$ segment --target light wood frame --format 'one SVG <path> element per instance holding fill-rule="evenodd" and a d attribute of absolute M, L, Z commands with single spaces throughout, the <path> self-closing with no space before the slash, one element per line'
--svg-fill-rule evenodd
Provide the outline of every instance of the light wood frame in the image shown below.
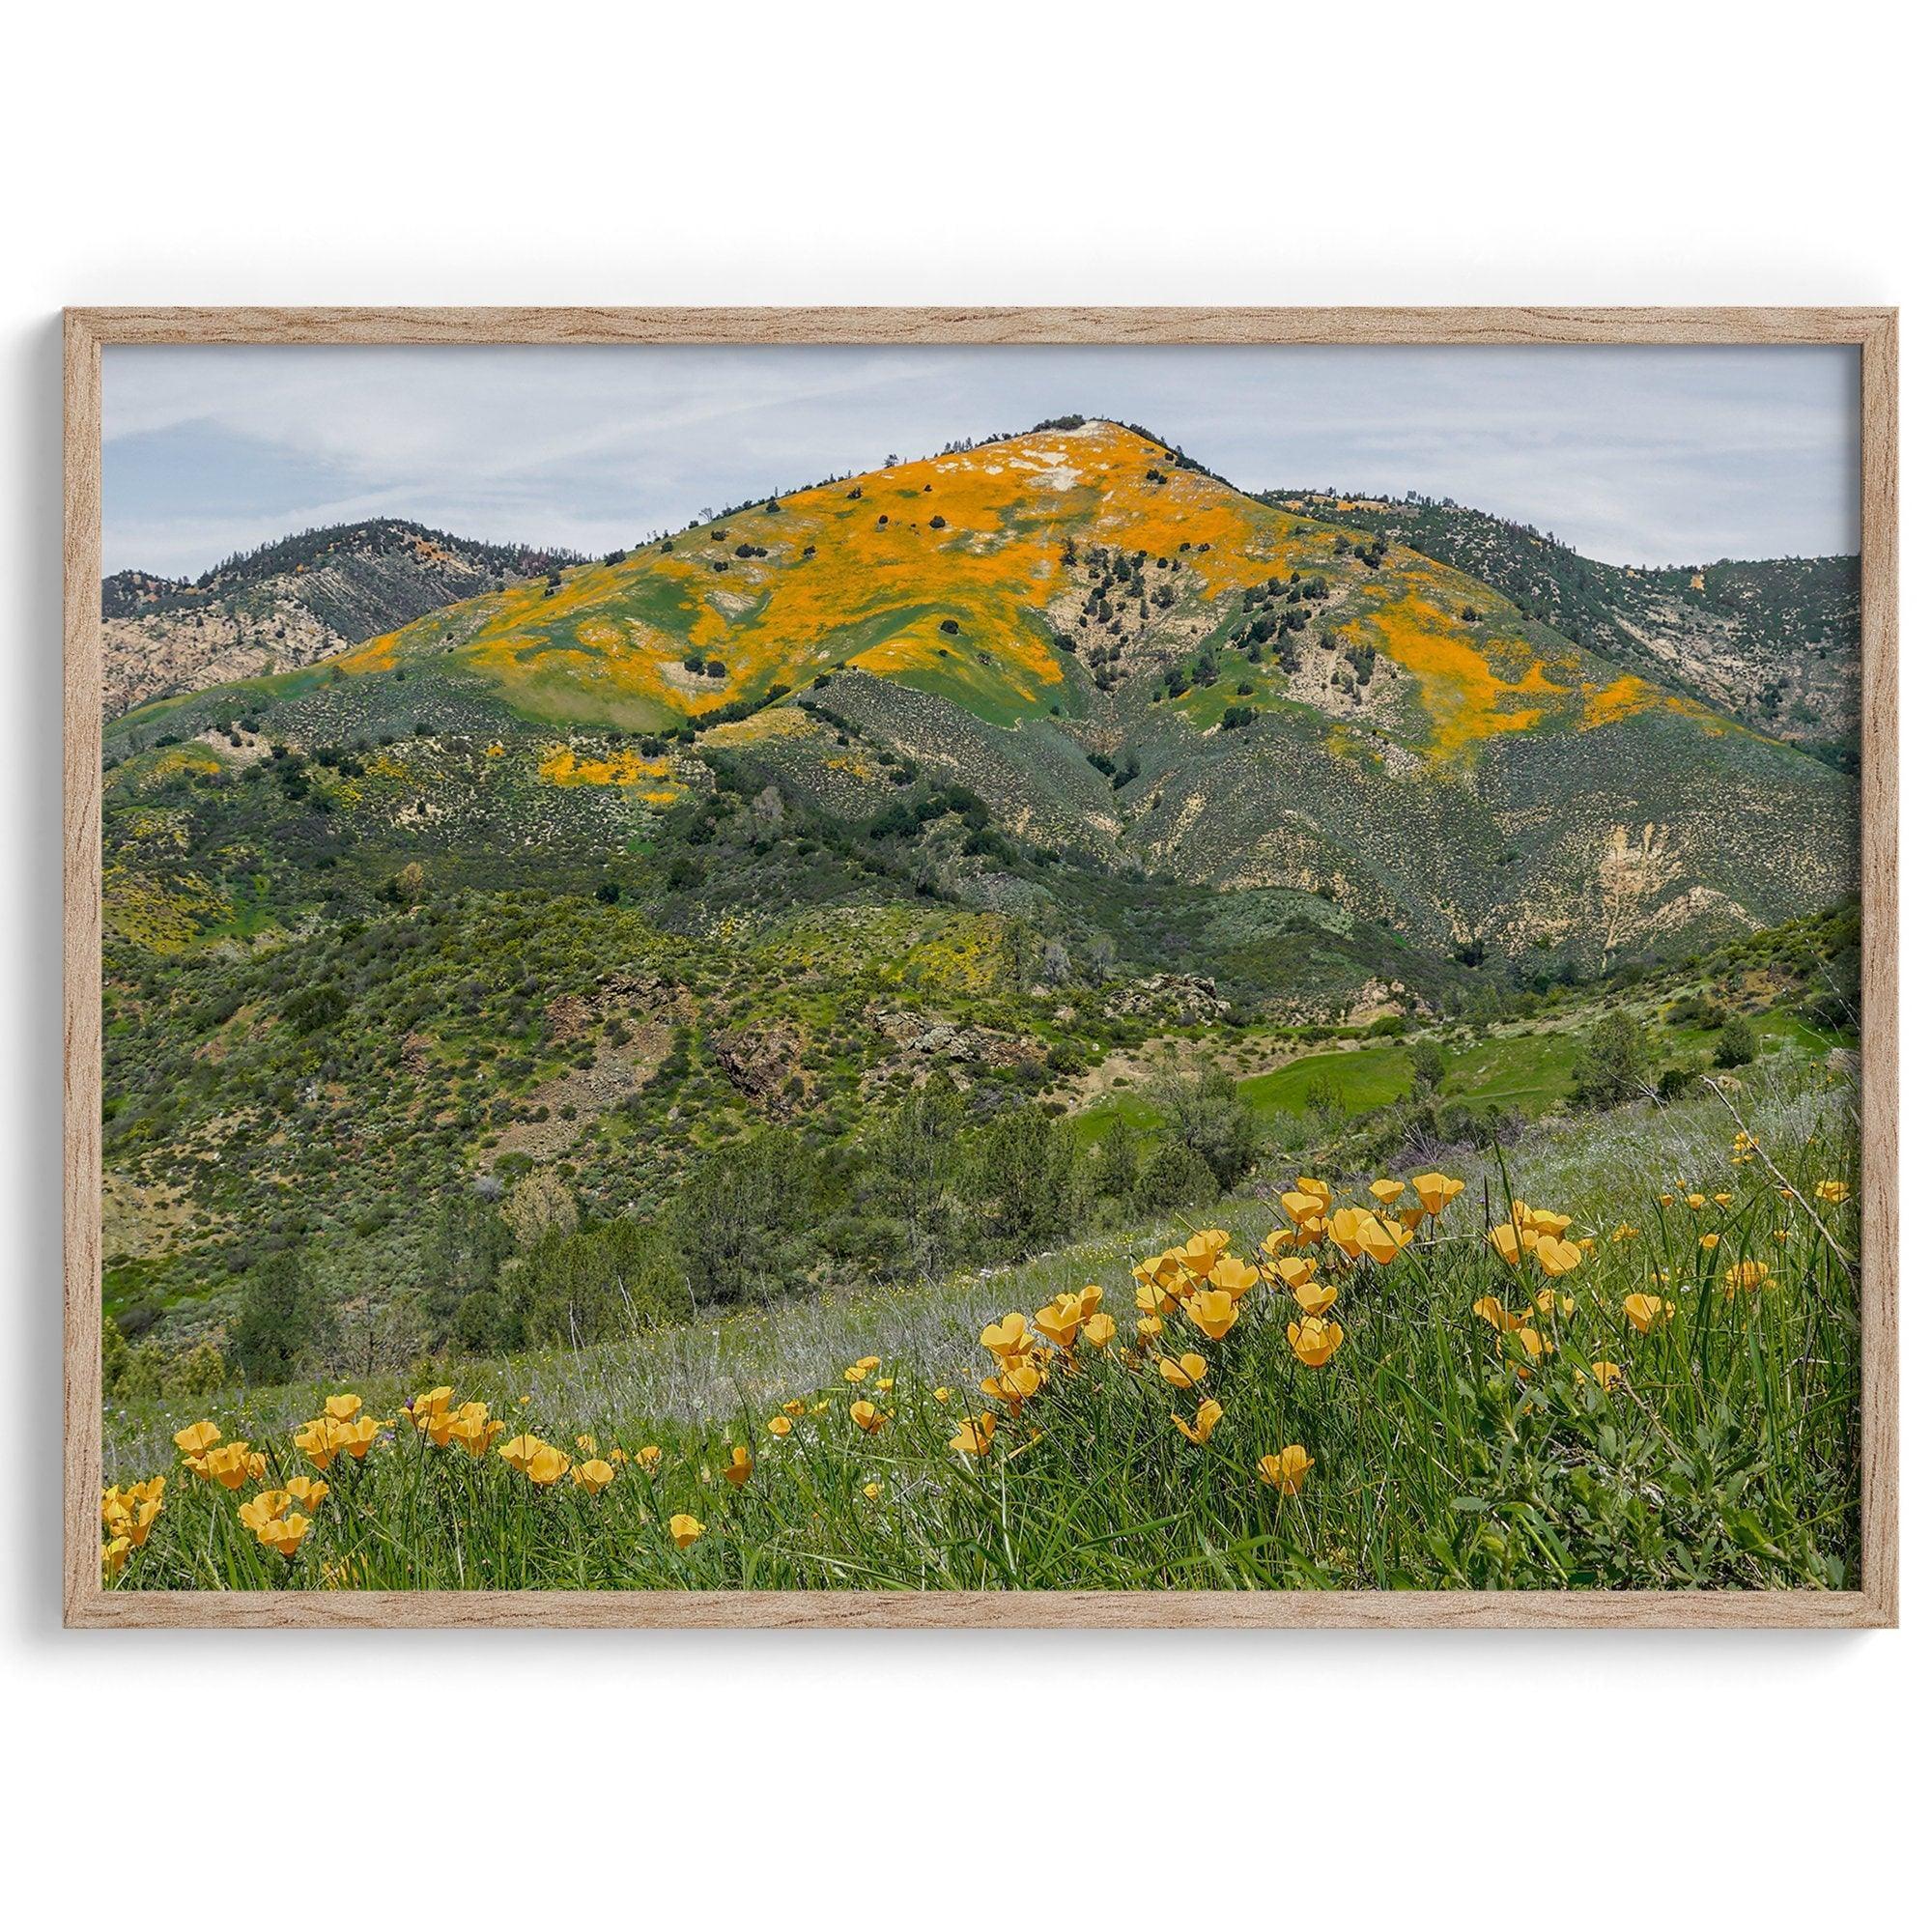
<path fill-rule="evenodd" d="M 65 315 L 64 653 L 65 1027 L 64 1620 L 71 1627 L 1895 1627 L 1898 1619 L 1898 1241 L 1897 1241 L 1897 311 L 1882 308 L 71 308 Z M 105 345 L 916 344 L 1848 345 L 1861 351 L 1862 652 L 1862 1586 L 1854 1592 L 109 1592 L 101 1586 L 97 1502 L 100 1486 L 100 350 Z"/>

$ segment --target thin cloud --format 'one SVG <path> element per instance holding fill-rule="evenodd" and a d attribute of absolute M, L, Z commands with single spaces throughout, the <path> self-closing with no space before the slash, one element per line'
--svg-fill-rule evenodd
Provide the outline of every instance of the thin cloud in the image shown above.
<path fill-rule="evenodd" d="M 1591 555 L 1625 563 L 1850 552 L 1859 544 L 1856 353 L 1806 349 L 938 348 L 751 347 L 307 349 L 110 348 L 104 361 L 104 551 L 109 570 L 134 565 L 184 575 L 299 526 L 398 515 L 478 537 L 608 550 L 727 503 L 1070 412 L 1144 422 L 1243 487 L 1299 486 L 1443 496 L 1551 530 Z"/>

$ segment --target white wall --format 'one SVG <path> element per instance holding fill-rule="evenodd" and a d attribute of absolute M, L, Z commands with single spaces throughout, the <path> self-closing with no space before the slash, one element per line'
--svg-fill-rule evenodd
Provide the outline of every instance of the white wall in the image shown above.
<path fill-rule="evenodd" d="M 1890 9 L 1622 7 L 693 7 L 252 5 L 31 8 L 8 31 L 0 483 L 5 497 L 0 1008 L 11 1035 L 1 1157 L 0 1508 L 10 1895 L 67 1877 L 75 1923 L 213 1924 L 331 1906 L 392 1924 L 423 1903 L 483 1908 L 492 1923 L 694 1911 L 708 1924 L 1063 1922 L 1252 1924 L 1327 1914 L 1454 1926 L 1531 1913 L 1571 1924 L 1808 1923 L 1924 1871 L 1924 1822 L 1907 1779 L 1922 1764 L 1929 1644 L 1908 1559 L 1905 1634 L 1862 1636 L 196 1636 L 62 1634 L 56 1609 L 58 1212 L 58 309 L 63 302 L 1918 301 L 1926 292 L 1922 218 L 1902 179 L 1923 127 Z M 1924 792 L 1907 756 L 1907 980 L 1923 954 Z M 1908 1553 L 1926 1533 L 1923 1435 L 1907 1422 Z M 1927 1072 L 1924 1028 L 1907 1015 L 1908 1094 Z M 1917 672 L 1907 674 L 1907 748 L 1926 728 Z M 1922 1150 L 1918 1103 L 1907 1105 L 1907 1174 Z M 1907 478 L 1925 438 L 1908 417 Z"/>

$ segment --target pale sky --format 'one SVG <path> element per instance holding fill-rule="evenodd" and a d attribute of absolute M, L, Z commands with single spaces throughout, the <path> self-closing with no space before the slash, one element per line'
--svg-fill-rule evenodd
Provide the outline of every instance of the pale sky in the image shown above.
<path fill-rule="evenodd" d="M 635 348 L 110 347 L 104 352 L 103 565 L 193 577 L 227 555 L 304 527 L 395 515 L 477 539 L 560 545 L 596 554 L 729 504 L 1069 412 L 1138 421 L 1243 488 L 1302 487 L 1446 497 L 1544 528 L 1604 561 L 1664 564 L 1858 550 L 1858 352 L 1822 348 L 860 347 Z"/>

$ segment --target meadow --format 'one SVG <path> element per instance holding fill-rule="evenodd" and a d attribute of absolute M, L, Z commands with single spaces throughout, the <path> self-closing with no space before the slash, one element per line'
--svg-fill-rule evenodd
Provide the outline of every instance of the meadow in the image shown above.
<path fill-rule="evenodd" d="M 1549 1121 L 1517 1142 L 1412 1174 L 1270 1171 L 1193 1223 L 1155 1222 L 1001 1269 L 739 1314 L 585 1349 L 423 1365 L 416 1376 L 222 1391 L 203 1407 L 148 1400 L 108 1409 L 102 1562 L 116 1588 L 1835 1588 L 1857 1583 L 1859 1543 L 1857 1086 L 1830 1064 L 1790 1054 L 1697 1085 L 1676 1099 Z"/>

